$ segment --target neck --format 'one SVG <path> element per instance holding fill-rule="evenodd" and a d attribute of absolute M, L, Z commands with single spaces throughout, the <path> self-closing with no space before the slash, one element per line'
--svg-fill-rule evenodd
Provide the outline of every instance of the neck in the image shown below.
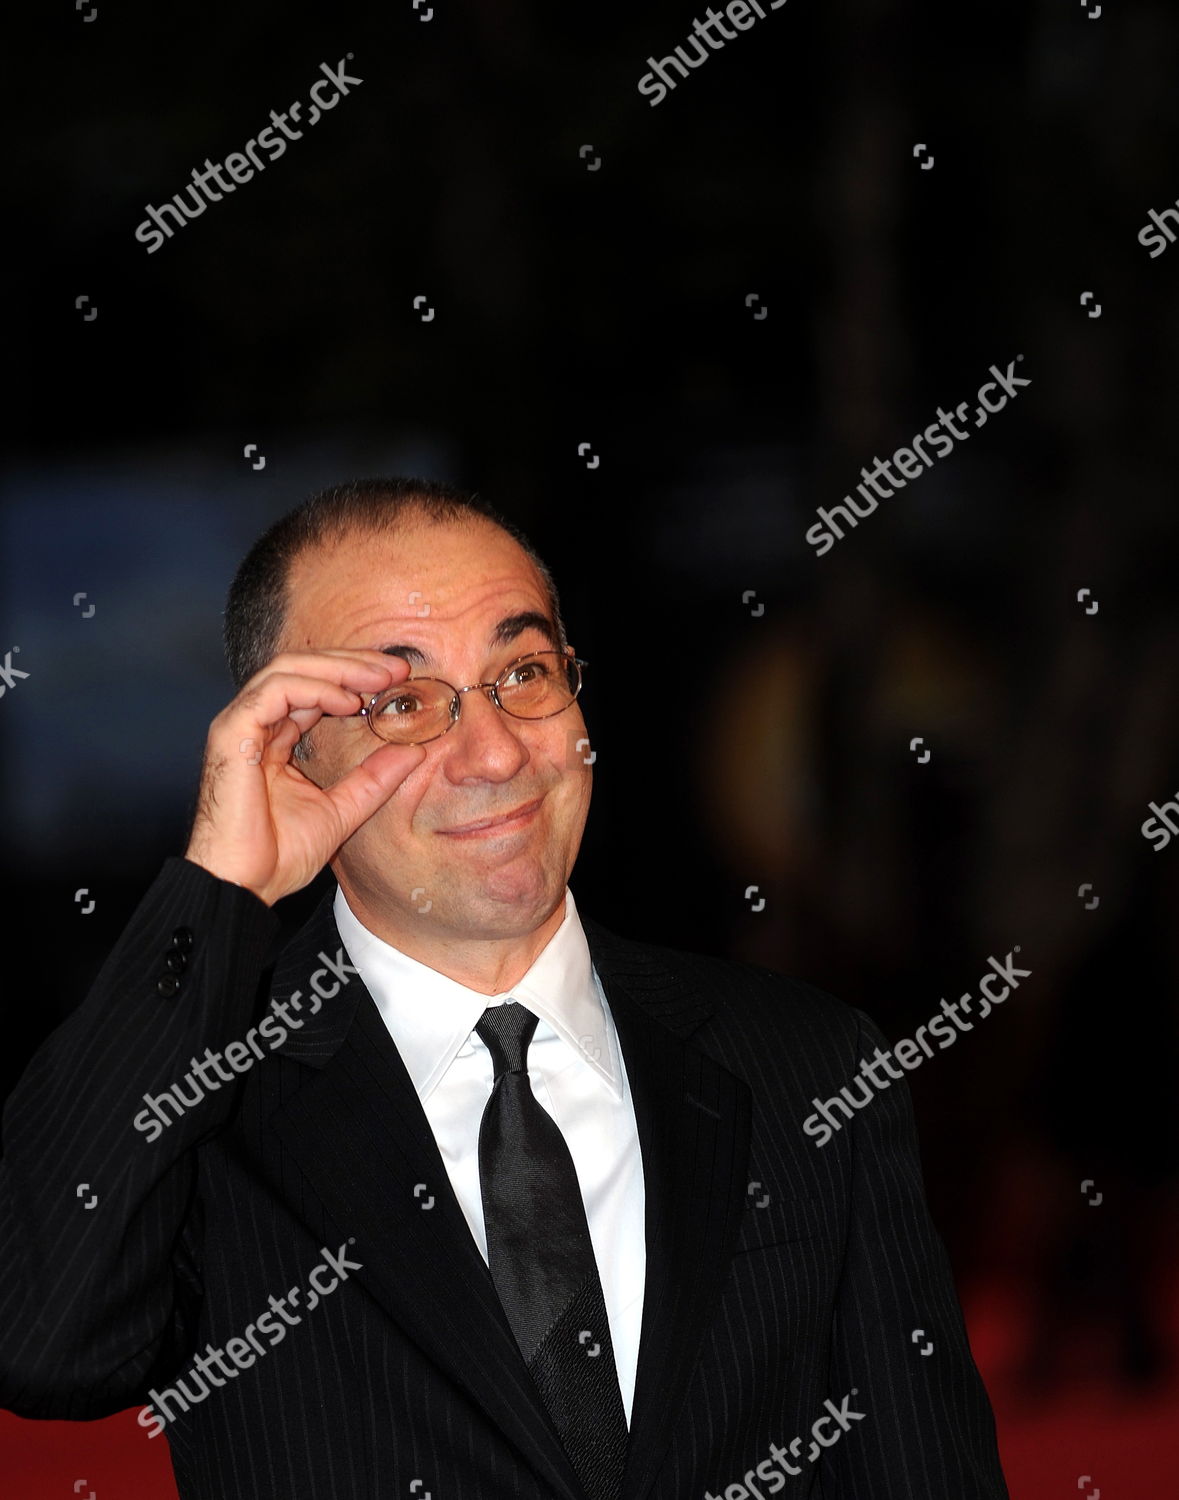
<path fill-rule="evenodd" d="M 461 932 L 435 933 L 426 938 L 414 928 L 403 928 L 384 913 L 375 909 L 340 881 L 349 908 L 364 927 L 403 954 L 487 997 L 509 991 L 527 972 L 565 919 L 564 891 L 556 907 L 539 927 L 527 933 L 497 938 L 463 936 Z"/>

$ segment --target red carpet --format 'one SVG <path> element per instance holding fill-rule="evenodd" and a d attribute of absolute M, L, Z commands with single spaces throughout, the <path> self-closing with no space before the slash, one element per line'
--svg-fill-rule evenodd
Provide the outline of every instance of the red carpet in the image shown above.
<path fill-rule="evenodd" d="M 1038 1399 L 1021 1394 L 1012 1373 L 1023 1348 L 1024 1312 L 1015 1293 L 996 1288 L 969 1297 L 966 1309 L 972 1345 L 995 1407 L 1001 1451 L 1012 1500 L 1096 1500 L 1097 1491 L 1106 1500 L 1164 1500 L 1175 1493 L 1179 1464 L 1179 1378 L 1148 1392 L 1126 1393 L 1108 1383 L 1110 1354 L 1096 1338 L 1076 1349 L 1066 1381 Z M 0 1489 L 9 1500 L 137 1500 L 176 1500 L 165 1438 L 148 1439 L 133 1410 L 96 1423 L 28 1422 L 0 1412 Z M 1179 1315 L 1171 1325 L 1179 1333 Z"/>

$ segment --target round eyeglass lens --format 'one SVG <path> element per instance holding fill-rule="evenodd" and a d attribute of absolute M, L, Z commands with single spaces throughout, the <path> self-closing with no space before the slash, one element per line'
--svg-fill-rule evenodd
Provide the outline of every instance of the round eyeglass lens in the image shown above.
<path fill-rule="evenodd" d="M 543 718 L 556 713 L 573 701 L 577 684 L 577 669 L 567 657 L 555 652 L 541 652 L 514 664 L 499 678 L 498 689 L 500 700 L 507 712 L 522 718 Z"/>
<path fill-rule="evenodd" d="M 450 726 L 453 692 L 449 685 L 433 679 L 411 679 L 376 697 L 369 712 L 370 723 L 382 738 L 397 744 L 423 743 L 443 733 Z"/>

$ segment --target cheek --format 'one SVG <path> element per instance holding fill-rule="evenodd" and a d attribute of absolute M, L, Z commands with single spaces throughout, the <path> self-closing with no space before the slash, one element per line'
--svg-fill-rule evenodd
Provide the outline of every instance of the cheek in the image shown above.
<path fill-rule="evenodd" d="M 588 780 L 587 774 L 596 757 L 586 726 L 580 712 L 569 712 L 561 717 L 561 730 L 549 744 L 549 757 L 552 763 L 569 782 Z"/>
<path fill-rule="evenodd" d="M 561 778 L 553 793 L 554 810 L 556 819 L 563 828 L 572 829 L 579 828 L 587 813 L 592 789 L 592 768 L 582 763 L 581 756 L 589 754 L 588 748 L 584 748 L 569 764 L 560 766 Z"/>
<path fill-rule="evenodd" d="M 429 794 L 433 779 L 433 773 L 428 761 L 413 772 L 397 789 L 380 811 L 388 813 L 387 824 L 399 828 L 404 836 L 415 835 L 430 827 L 430 819 L 423 817 L 420 828 L 416 820 L 420 808 L 429 805 Z"/>

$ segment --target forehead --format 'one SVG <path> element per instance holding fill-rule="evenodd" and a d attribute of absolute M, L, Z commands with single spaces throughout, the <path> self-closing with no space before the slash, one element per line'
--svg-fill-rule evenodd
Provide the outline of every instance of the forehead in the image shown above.
<path fill-rule="evenodd" d="M 489 522 L 469 525 L 415 523 L 391 533 L 351 533 L 301 554 L 292 564 L 288 581 L 285 644 L 294 648 L 336 646 L 386 650 L 390 644 L 416 643 L 416 661 L 440 660 L 443 650 L 487 649 L 507 642 L 543 621 L 551 627 L 550 604 L 544 584 L 530 558 L 512 538 Z M 528 617 L 507 632 L 495 629 L 509 617 Z M 530 649 L 527 637 L 518 649 Z"/>

